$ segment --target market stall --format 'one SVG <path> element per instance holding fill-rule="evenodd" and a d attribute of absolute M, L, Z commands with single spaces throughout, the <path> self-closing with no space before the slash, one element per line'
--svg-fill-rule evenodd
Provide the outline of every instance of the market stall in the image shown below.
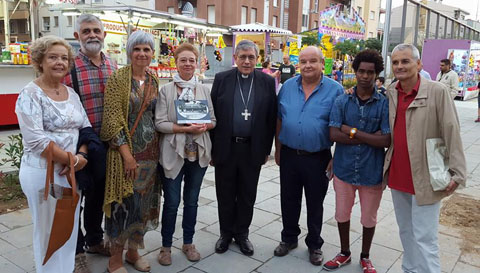
<path fill-rule="evenodd" d="M 428 39 L 424 41 L 424 45 L 422 51 L 422 61 L 424 70 L 428 71 L 434 81 L 440 69 L 440 60 L 445 59 L 449 59 L 452 64 L 451 69 L 455 71 L 459 77 L 459 88 L 460 90 L 457 97 L 463 100 L 466 100 L 477 97 L 479 92 L 477 85 L 480 79 L 480 42 L 469 40 L 456 40 L 444 39 L 438 40 Z"/>
<path fill-rule="evenodd" d="M 291 31 L 259 23 L 250 23 L 252 24 L 247 24 L 231 26 L 234 36 L 234 47 L 242 40 L 247 39 L 252 41 L 258 46 L 260 51 L 259 53 L 260 57 L 258 61 L 257 66 L 261 67 L 261 63 L 266 60 L 272 61 L 273 59 L 274 52 L 273 48 L 275 45 L 279 47 L 280 44 L 285 44 L 288 37 L 293 35 Z M 281 62 L 281 51 L 279 51 L 280 57 L 278 58 Z M 232 65 L 234 62 L 232 56 Z"/>

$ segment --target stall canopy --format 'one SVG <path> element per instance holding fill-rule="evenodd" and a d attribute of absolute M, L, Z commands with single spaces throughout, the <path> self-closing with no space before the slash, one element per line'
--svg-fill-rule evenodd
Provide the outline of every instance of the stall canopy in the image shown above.
<path fill-rule="evenodd" d="M 352 8 L 351 16 L 350 18 L 346 8 L 342 5 L 338 4 L 322 11 L 320 14 L 319 33 L 347 38 L 359 39 L 363 39 L 365 34 L 365 23 L 356 10 Z"/>
<path fill-rule="evenodd" d="M 290 35 L 294 34 L 291 31 L 280 28 L 275 27 L 259 23 L 249 23 L 251 24 L 246 24 L 231 26 L 232 31 L 241 32 L 257 32 L 272 33 L 279 34 Z"/>

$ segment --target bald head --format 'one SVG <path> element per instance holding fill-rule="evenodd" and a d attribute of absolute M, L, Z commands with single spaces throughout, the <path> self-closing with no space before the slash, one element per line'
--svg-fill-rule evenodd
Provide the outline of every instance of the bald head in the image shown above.
<path fill-rule="evenodd" d="M 313 54 L 317 55 L 320 61 L 323 60 L 323 54 L 321 49 L 317 47 L 313 46 L 308 46 L 300 51 L 299 57 L 300 59 L 302 55 L 309 54 L 309 55 Z"/>
<path fill-rule="evenodd" d="M 299 55 L 299 61 L 300 73 L 302 77 L 302 81 L 310 82 L 313 83 L 317 82 L 321 80 L 324 63 L 322 51 L 318 48 L 314 46 L 308 46 L 301 51 Z"/>

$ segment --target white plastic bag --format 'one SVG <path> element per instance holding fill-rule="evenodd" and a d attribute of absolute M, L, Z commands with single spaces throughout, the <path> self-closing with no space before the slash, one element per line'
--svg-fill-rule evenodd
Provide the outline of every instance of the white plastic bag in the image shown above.
<path fill-rule="evenodd" d="M 447 156 L 447 152 L 445 144 L 443 139 L 439 138 L 426 139 L 426 143 L 427 161 L 429 170 L 430 178 L 430 182 L 432 186 L 434 191 L 441 191 L 446 189 L 449 184 L 451 180 L 451 176 L 449 172 L 449 160 Z"/>

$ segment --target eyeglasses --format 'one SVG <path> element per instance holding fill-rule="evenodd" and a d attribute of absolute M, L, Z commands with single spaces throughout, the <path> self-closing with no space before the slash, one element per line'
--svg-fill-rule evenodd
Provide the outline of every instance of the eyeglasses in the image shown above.
<path fill-rule="evenodd" d="M 238 55 L 240 56 L 236 57 L 243 61 L 245 61 L 247 58 L 249 61 L 253 61 L 256 60 L 257 57 L 254 55 Z"/>

